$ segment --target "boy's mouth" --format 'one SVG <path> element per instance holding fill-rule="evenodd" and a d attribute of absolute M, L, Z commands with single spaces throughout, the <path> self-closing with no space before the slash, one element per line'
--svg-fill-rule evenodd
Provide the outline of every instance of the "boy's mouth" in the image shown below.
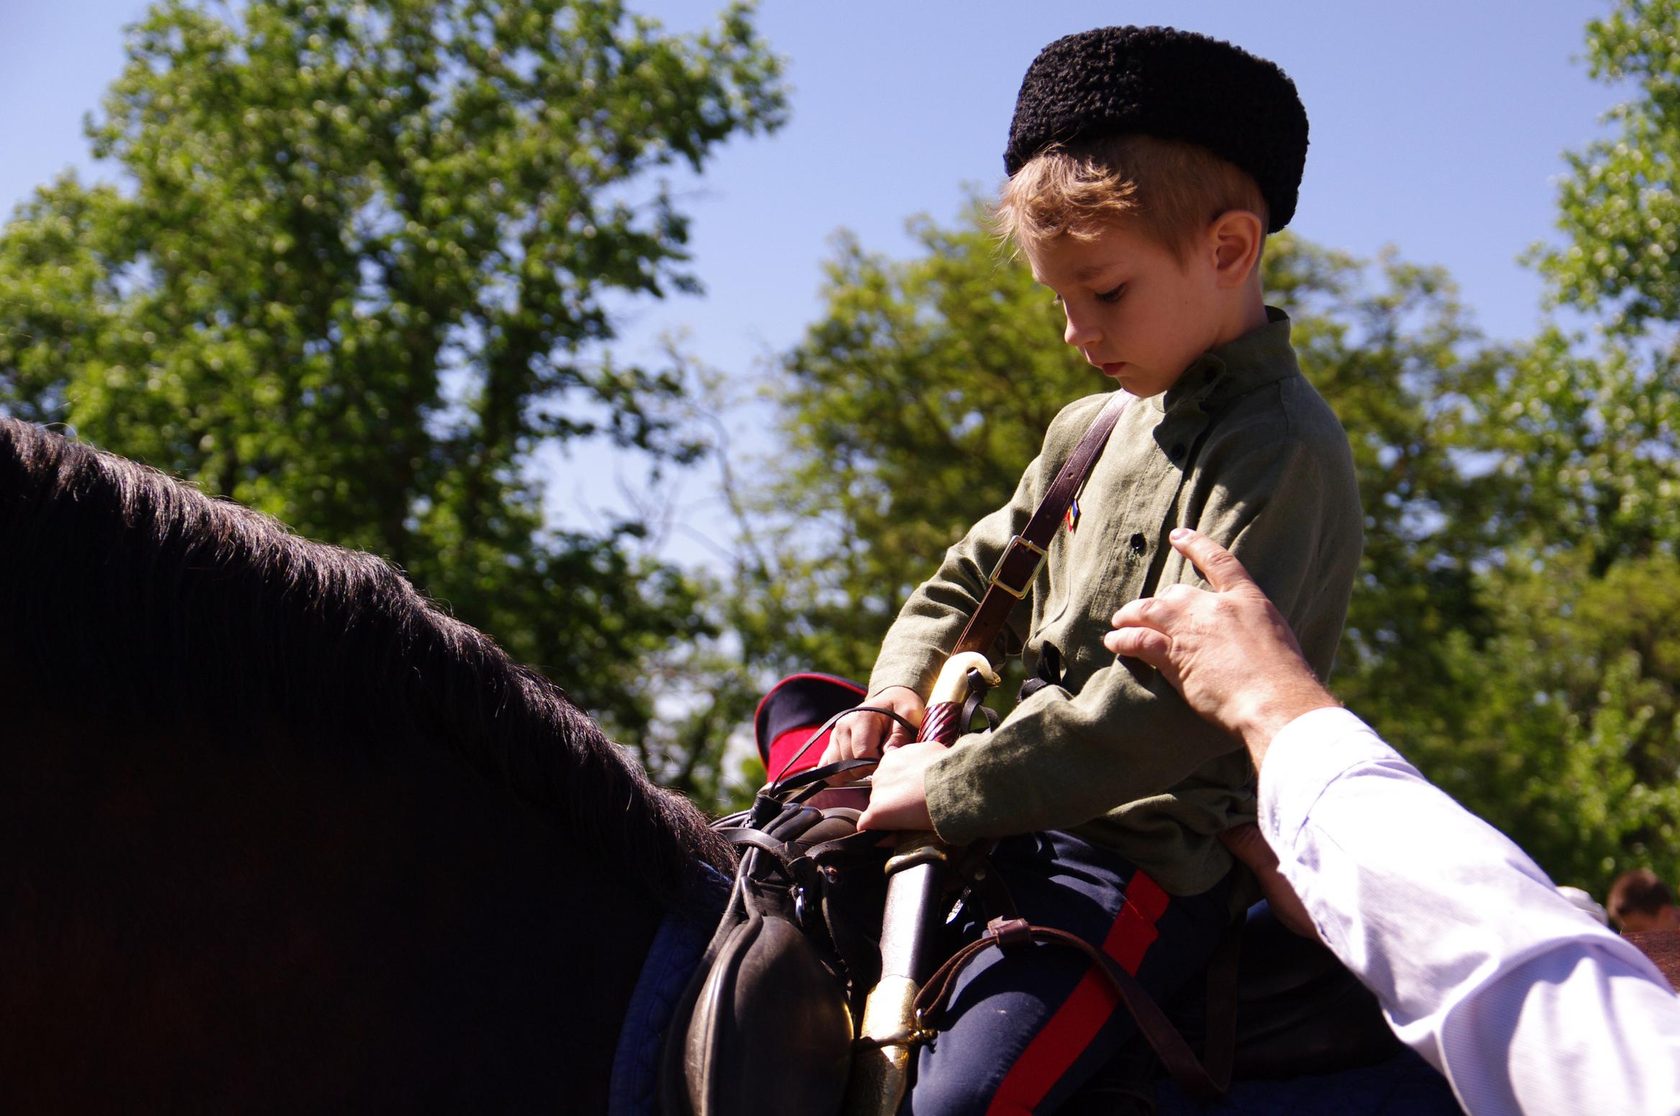
<path fill-rule="evenodd" d="M 1118 377 L 1128 366 L 1126 362 L 1101 363 L 1099 367 L 1103 374 L 1110 377 Z"/>

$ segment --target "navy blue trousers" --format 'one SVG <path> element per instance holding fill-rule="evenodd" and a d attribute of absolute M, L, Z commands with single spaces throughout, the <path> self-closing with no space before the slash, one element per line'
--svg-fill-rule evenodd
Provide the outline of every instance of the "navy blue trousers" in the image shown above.
<path fill-rule="evenodd" d="M 1132 1041 L 1141 1042 L 1132 1019 L 1107 981 L 1084 955 L 1066 946 L 1029 945 L 985 952 L 965 970 L 954 987 L 936 1038 L 917 1052 L 912 1089 L 900 1113 L 927 1116 L 1054 1112 Z M 1106 952 L 1162 1003 L 1204 970 L 1229 920 L 1230 878 L 1198 896 L 1171 896 L 1123 858 L 1062 831 L 1015 836 L 999 842 L 991 860 L 1024 919 L 1075 934 Z M 957 928 L 967 942 L 983 930 L 984 911 Z"/>

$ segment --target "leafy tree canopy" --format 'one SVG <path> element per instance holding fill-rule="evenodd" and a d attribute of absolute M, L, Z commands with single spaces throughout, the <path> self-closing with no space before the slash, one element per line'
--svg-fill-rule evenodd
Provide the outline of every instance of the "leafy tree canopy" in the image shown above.
<path fill-rule="evenodd" d="M 1461 743 L 1457 772 L 1487 788 L 1477 801 L 1560 877 L 1600 889 L 1617 871 L 1649 865 L 1672 882 L 1680 865 L 1680 726 L 1672 640 L 1674 603 L 1680 590 L 1680 391 L 1680 291 L 1673 268 L 1680 217 L 1680 8 L 1670 0 L 1622 0 L 1587 26 L 1587 55 L 1593 76 L 1624 88 L 1630 97 L 1608 115 L 1609 135 L 1571 154 L 1558 197 L 1561 243 L 1534 251 L 1557 319 L 1496 376 L 1487 394 L 1480 444 L 1493 463 L 1500 550 L 1485 572 L 1499 633 L 1481 654 L 1466 657 L 1461 673 L 1478 697 Z"/>
<path fill-rule="evenodd" d="M 424 587 L 630 731 L 646 724 L 650 701 L 633 680 L 642 655 L 695 628 L 689 579 L 637 557 L 633 522 L 594 535 L 546 530 L 534 455 L 591 434 L 678 461 L 695 452 L 662 412 L 682 386 L 671 371 L 624 365 L 605 355 L 615 300 L 697 289 L 686 262 L 687 222 L 658 173 L 667 166 L 699 170 L 724 140 L 778 126 L 786 112 L 778 62 L 757 35 L 748 6 L 730 6 L 709 32 L 674 37 L 612 0 L 256 0 L 237 6 L 163 0 L 129 33 L 127 66 L 88 128 L 96 154 L 120 170 L 119 186 L 86 186 L 69 175 L 39 190 L 0 233 L 0 407 L 22 418 L 71 424 L 82 437 L 178 473 L 277 516 L 310 536 L 377 551 L 406 567 Z"/>
<path fill-rule="evenodd" d="M 1552 282 L 1557 303 L 1606 314 L 1619 328 L 1636 329 L 1647 324 L 1680 322 L 1680 123 L 1680 5 L 1673 0 L 1621 0 L 1607 17 L 1587 24 L 1587 56 L 1593 77 L 1629 87 L 1635 95 L 1608 114 L 1613 134 L 1568 157 L 1570 172 L 1560 189 L 1558 226 L 1566 238 L 1565 246 L 1540 253 L 1542 271 Z"/>

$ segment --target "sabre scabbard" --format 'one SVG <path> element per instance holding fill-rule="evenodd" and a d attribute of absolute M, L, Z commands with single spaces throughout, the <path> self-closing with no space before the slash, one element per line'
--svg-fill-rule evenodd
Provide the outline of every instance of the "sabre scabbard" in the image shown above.
<path fill-rule="evenodd" d="M 927 969 L 925 956 L 944 883 L 949 851 L 934 833 L 904 833 L 886 867 L 888 878 L 881 941 L 881 978 L 867 998 L 854 1057 L 845 1111 L 853 1116 L 888 1116 L 897 1112 L 907 1085 L 909 1058 L 920 1031 L 912 1006 Z M 917 740 L 951 744 L 964 730 L 962 711 L 969 694 L 973 672 L 990 687 L 1001 681 L 983 654 L 965 651 L 947 659 L 932 692 Z"/>

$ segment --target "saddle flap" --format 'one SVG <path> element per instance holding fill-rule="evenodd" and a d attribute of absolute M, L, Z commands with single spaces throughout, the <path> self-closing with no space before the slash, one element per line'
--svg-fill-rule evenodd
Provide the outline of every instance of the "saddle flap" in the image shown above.
<path fill-rule="evenodd" d="M 838 1112 L 845 1090 L 853 1031 L 852 1019 L 839 984 L 804 934 L 787 919 L 760 916 L 755 910 L 727 935 L 700 989 L 687 1029 L 683 1060 L 693 1116 L 779 1116 L 788 1112 L 809 1116 Z"/>

